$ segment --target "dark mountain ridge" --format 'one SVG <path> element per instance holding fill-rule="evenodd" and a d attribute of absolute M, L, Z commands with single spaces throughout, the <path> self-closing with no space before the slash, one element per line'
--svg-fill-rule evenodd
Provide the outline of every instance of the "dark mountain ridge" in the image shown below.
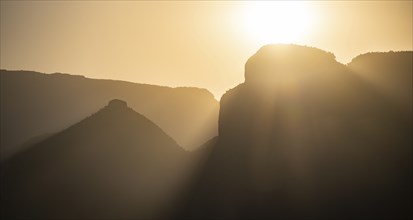
<path fill-rule="evenodd" d="M 374 88 L 383 96 L 391 101 L 393 106 L 397 106 L 403 115 L 410 114 L 412 109 L 411 102 L 412 95 L 413 69 L 412 61 L 413 59 L 413 52 L 409 51 L 405 51 L 395 52 L 391 51 L 386 53 L 380 52 L 363 54 L 356 57 L 346 66 L 359 75 L 361 79 L 370 84 L 370 86 Z M 402 112 L 407 110 L 409 112 Z"/>
<path fill-rule="evenodd" d="M 413 173 L 412 126 L 412 78 L 413 52 L 385 53 L 378 59 L 375 54 L 361 56 L 348 65 L 339 64 L 332 54 L 314 48 L 292 45 L 266 45 L 247 61 L 245 68 L 245 82 L 228 91 L 220 100 L 219 138 L 211 150 L 194 186 L 189 190 L 177 219 L 354 219 L 363 218 L 386 219 L 407 219 L 411 218 Z M 368 73 L 372 79 L 386 77 L 395 79 L 382 81 L 388 90 L 381 90 L 363 77 Z M 397 86 L 400 81 L 403 90 Z"/>
<path fill-rule="evenodd" d="M 111 80 L 99 80 L 65 74 L 45 74 L 29 71 L 13 71 L 1 70 L 0 75 L 1 115 L 1 158 L 4 159 L 18 151 L 18 147 L 30 138 L 48 133 L 55 133 L 81 120 L 99 109 L 102 104 L 116 98 L 127 101 L 131 107 L 147 117 L 158 125 L 186 149 L 192 149 L 217 134 L 218 103 L 210 92 L 204 89 L 192 88 L 173 88 Z"/>
<path fill-rule="evenodd" d="M 174 195 L 179 191 L 189 164 L 185 164 L 188 160 L 187 152 L 182 149 L 155 124 L 143 116 L 137 113 L 127 106 L 126 102 L 119 100 L 112 100 L 107 106 L 80 122 L 52 136 L 21 153 L 14 156 L 5 164 L 7 169 L 3 175 L 2 197 L 3 217 L 10 219 L 20 218 L 41 219 L 137 219 L 158 218 L 168 210 L 168 206 L 173 200 Z"/>

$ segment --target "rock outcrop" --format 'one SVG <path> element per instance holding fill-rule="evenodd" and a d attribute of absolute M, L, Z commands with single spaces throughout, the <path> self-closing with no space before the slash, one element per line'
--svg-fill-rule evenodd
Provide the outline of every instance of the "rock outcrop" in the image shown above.
<path fill-rule="evenodd" d="M 189 193 L 187 202 L 181 217 L 205 219 L 327 219 L 366 217 L 371 218 L 408 218 L 412 216 L 411 208 L 412 202 L 412 140 L 411 99 L 403 98 L 404 104 L 399 106 L 388 96 L 368 82 L 354 68 L 336 62 L 332 54 L 318 49 L 293 45 L 266 45 L 247 61 L 245 69 L 245 82 L 230 90 L 223 96 L 220 103 L 219 128 L 219 138 L 208 158 L 197 182 Z M 411 78 L 412 72 L 406 64 L 412 65 L 411 52 L 398 54 L 403 65 L 399 67 L 375 62 L 363 64 L 364 69 L 374 69 L 376 65 L 385 65 L 388 72 L 386 76 L 396 83 L 405 80 L 401 75 Z M 412 85 L 410 81 L 404 90 L 398 94 L 403 97 L 411 97 Z M 383 54 L 383 60 L 392 59 L 393 54 Z"/>

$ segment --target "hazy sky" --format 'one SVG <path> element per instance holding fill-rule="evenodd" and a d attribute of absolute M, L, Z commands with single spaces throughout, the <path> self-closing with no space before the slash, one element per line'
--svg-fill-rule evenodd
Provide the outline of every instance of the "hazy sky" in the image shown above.
<path fill-rule="evenodd" d="M 293 43 L 317 47 L 334 53 L 340 62 L 347 63 L 356 55 L 370 51 L 412 50 L 413 38 L 412 1 L 399 1 L 301 2 L 286 3 L 280 2 L 203 2 L 199 1 L 181 2 L 88 1 L 84 2 L 78 1 L 1 1 L 0 40 L 0 63 L 2 69 L 17 69 L 32 70 L 49 73 L 60 72 L 83 75 L 93 78 L 119 79 L 136 82 L 172 86 L 192 86 L 208 88 L 218 98 L 227 90 L 244 81 L 244 65 L 247 59 L 265 43 Z"/>

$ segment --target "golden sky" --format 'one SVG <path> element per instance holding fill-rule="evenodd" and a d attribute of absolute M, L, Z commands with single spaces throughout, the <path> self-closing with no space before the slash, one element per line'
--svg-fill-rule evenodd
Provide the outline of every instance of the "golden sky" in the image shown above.
<path fill-rule="evenodd" d="M 265 43 L 292 43 L 317 47 L 334 53 L 338 61 L 346 63 L 359 54 L 371 51 L 412 50 L 413 34 L 412 1 L 360 1 L 340 2 L 336 1 L 296 2 L 251 2 L 185 1 L 175 2 L 171 1 L 159 2 L 125 1 L 121 2 L 111 1 L 63 1 L 1 1 L 0 28 L 0 65 L 2 69 L 19 70 L 32 70 L 49 73 L 60 72 L 84 75 L 91 78 L 117 79 L 142 83 L 172 86 L 195 86 L 209 89 L 217 99 L 227 90 L 244 81 L 244 65 L 247 59 Z"/>

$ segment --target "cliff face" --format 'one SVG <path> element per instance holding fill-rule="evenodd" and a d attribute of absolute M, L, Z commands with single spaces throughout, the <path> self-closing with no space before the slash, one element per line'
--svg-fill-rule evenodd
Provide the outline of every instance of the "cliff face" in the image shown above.
<path fill-rule="evenodd" d="M 245 82 L 230 90 L 223 96 L 220 103 L 219 128 L 219 139 L 209 156 L 198 182 L 191 193 L 189 209 L 198 210 L 184 214 L 191 217 L 222 218 L 291 218 L 295 219 L 316 218 L 336 218 L 360 216 L 381 217 L 404 217 L 413 215 L 408 207 L 412 204 L 411 194 L 412 172 L 412 142 L 411 99 L 404 98 L 402 102 L 395 102 L 381 90 L 365 80 L 360 72 L 336 62 L 333 55 L 318 49 L 291 45 L 269 45 L 263 47 L 247 61 L 245 68 Z M 406 79 L 399 76 L 411 77 L 412 71 L 406 67 L 400 67 L 406 73 L 387 76 L 398 82 Z M 411 83 L 405 83 L 407 87 L 398 95 L 408 97 L 407 91 L 412 91 Z M 374 74 L 375 62 L 363 66 Z M 388 71 L 399 72 L 398 67 L 385 65 Z M 408 53 L 400 57 L 412 56 Z M 391 58 L 385 55 L 384 60 Z"/>
<path fill-rule="evenodd" d="M 348 117 L 352 114 L 356 117 L 361 117 L 366 114 L 368 98 L 375 93 L 367 88 L 357 75 L 353 74 L 343 65 L 335 61 L 332 54 L 313 48 L 288 45 L 269 45 L 262 48 L 248 60 L 245 66 L 245 75 L 246 79 L 244 83 L 229 91 L 222 97 L 219 120 L 219 137 L 226 140 L 228 135 L 234 135 L 238 138 L 252 140 L 254 134 L 270 138 L 264 131 L 275 129 L 272 133 L 276 133 L 282 136 L 288 135 L 279 133 L 290 131 L 295 135 L 300 132 L 306 133 L 315 131 L 307 124 L 319 120 L 328 120 L 328 118 L 337 116 Z M 273 139 L 279 139 L 272 135 Z M 236 139 L 232 137 L 228 139 Z"/>

